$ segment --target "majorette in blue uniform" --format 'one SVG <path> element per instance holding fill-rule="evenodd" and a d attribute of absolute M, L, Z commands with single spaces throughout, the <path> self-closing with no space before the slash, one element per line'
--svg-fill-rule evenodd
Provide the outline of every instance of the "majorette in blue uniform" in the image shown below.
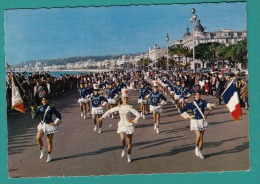
<path fill-rule="evenodd" d="M 109 86 L 109 88 L 107 90 L 107 99 L 109 104 L 113 104 L 113 105 L 117 103 L 116 98 L 117 97 L 116 94 L 117 96 L 116 90 L 117 89 L 112 86 L 113 84 L 114 83 L 110 83 Z"/>
<path fill-rule="evenodd" d="M 206 120 L 205 121 L 204 111 L 205 107 L 209 108 L 210 109 L 213 107 L 215 107 L 215 104 L 211 104 L 201 99 L 200 98 L 200 91 L 196 90 L 198 91 L 194 91 L 195 95 L 195 99 L 193 102 L 185 104 L 187 105 L 183 107 L 185 108 L 180 109 L 181 116 L 185 118 L 186 119 L 191 118 L 190 123 L 190 130 L 192 130 L 196 131 L 196 140 L 195 155 L 201 157 L 199 158 L 204 159 L 204 157 L 201 152 L 200 150 L 202 149 L 203 145 L 203 137 L 205 129 L 209 128 L 208 127 L 208 124 Z M 192 116 L 191 116 L 186 112 L 189 110 L 191 110 L 192 114 Z"/>
<path fill-rule="evenodd" d="M 39 92 L 39 96 L 42 100 L 42 105 L 40 105 L 36 110 L 32 105 L 32 118 L 39 117 L 40 122 L 37 127 L 38 131 L 37 136 L 37 141 L 40 147 L 40 159 L 42 159 L 46 151 L 47 150 L 43 147 L 42 138 L 44 134 L 47 134 L 48 139 L 47 144 L 48 142 L 48 156 L 46 162 L 50 162 L 51 161 L 51 157 L 52 145 L 53 134 L 58 131 L 58 125 L 62 123 L 61 119 L 61 115 L 59 111 L 56 110 L 56 108 L 48 104 L 47 100 L 48 98 L 48 92 L 47 88 L 42 87 Z M 56 116 L 56 120 L 54 122 L 52 118 L 53 114 Z"/>
<path fill-rule="evenodd" d="M 149 96 L 150 100 L 151 98 L 150 105 L 150 112 L 154 114 L 154 131 L 155 129 L 157 133 L 159 133 L 159 129 L 160 119 L 159 121 L 160 115 L 163 111 L 162 106 L 166 104 L 166 99 L 163 95 L 158 92 L 158 81 L 154 81 L 154 90 Z"/>
<path fill-rule="evenodd" d="M 87 95 L 87 91 L 84 85 L 85 83 L 82 81 L 80 81 L 80 88 L 78 89 L 79 95 L 78 103 L 87 103 L 88 101 L 87 97 L 86 99 Z"/>
<path fill-rule="evenodd" d="M 101 116 L 104 112 L 104 107 L 108 101 L 106 98 L 99 94 L 98 93 L 99 89 L 99 85 L 97 84 L 93 84 L 94 92 L 91 97 L 92 109 L 92 113 L 91 111 L 92 116 L 92 120 L 94 125 L 94 131 L 96 131 L 97 127 L 96 128 L 97 118 L 101 117 Z M 102 122 L 99 122 L 99 129 L 98 133 L 100 133 L 102 132 L 101 127 L 102 129 Z"/>

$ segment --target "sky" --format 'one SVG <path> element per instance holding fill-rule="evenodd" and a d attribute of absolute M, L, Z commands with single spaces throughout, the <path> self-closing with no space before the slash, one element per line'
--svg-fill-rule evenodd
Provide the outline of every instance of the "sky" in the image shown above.
<path fill-rule="evenodd" d="M 86 7 L 70 8 L 34 9 L 23 9 L 5 10 L 4 14 L 5 34 L 5 59 L 8 64 L 13 65 L 30 60 L 50 59 L 80 56 L 96 56 L 109 55 L 132 54 L 146 51 L 155 44 L 161 47 L 166 47 L 166 33 L 168 33 L 170 42 L 182 39 L 187 27 L 192 33 L 192 26 L 189 20 L 191 17 L 191 8 L 196 8 L 196 14 L 201 21 L 202 26 L 206 27 L 205 31 L 218 31 L 222 29 L 230 29 L 236 31 L 247 30 L 247 23 L 246 2 L 241 3 L 220 3 L 184 4 L 137 6 Z"/>

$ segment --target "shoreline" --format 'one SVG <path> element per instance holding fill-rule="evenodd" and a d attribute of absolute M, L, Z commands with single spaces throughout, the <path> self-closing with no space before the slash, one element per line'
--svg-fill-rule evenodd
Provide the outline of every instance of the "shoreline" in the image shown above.
<path fill-rule="evenodd" d="M 44 70 L 30 71 L 32 70 L 24 71 L 12 71 L 16 73 L 21 73 L 25 72 L 28 73 L 47 72 L 47 71 L 50 72 L 108 72 L 113 70 L 110 69 L 68 69 L 64 70 Z M 10 71 L 5 71 L 8 72 Z"/>

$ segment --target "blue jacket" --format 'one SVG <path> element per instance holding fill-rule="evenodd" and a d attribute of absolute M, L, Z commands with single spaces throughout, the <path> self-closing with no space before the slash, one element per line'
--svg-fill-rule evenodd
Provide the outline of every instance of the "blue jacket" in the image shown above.
<path fill-rule="evenodd" d="M 181 114 L 182 113 L 188 111 L 189 109 L 191 110 L 193 115 L 194 115 L 194 119 L 203 119 L 202 115 L 200 113 L 196 107 L 193 103 L 187 103 L 185 107 L 182 109 L 180 109 Z M 204 115 L 204 110 L 206 106 L 207 108 L 207 102 L 203 100 L 199 99 L 197 102 L 195 99 L 195 101 L 200 109 L 201 109 L 201 110 Z"/>
<path fill-rule="evenodd" d="M 160 101 L 161 100 L 167 101 L 166 100 L 166 99 L 163 95 L 158 92 L 153 92 L 150 94 L 151 104 L 153 106 L 157 106 L 157 105 Z"/>
<path fill-rule="evenodd" d="M 52 116 L 53 114 L 58 118 L 61 120 L 61 116 L 60 112 L 57 111 L 55 107 L 51 106 L 50 107 L 48 111 L 46 113 L 45 119 L 43 120 L 44 115 L 46 110 L 49 105 L 47 103 L 46 105 L 42 105 L 37 108 L 35 112 L 36 118 L 36 116 L 40 116 L 41 120 L 45 122 L 46 124 L 50 124 L 48 123 L 53 122 Z"/>
<path fill-rule="evenodd" d="M 93 94 L 91 98 L 92 106 L 92 107 L 96 108 L 100 106 L 102 101 L 108 102 L 108 100 L 101 95 L 97 94 L 99 95 L 95 95 Z"/>

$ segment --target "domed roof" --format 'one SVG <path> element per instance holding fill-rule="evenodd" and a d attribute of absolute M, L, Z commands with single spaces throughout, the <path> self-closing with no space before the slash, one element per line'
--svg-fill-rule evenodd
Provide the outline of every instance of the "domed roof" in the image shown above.
<path fill-rule="evenodd" d="M 198 19 L 197 24 L 195 27 L 195 31 L 200 32 L 204 32 L 204 28 L 203 27 L 200 23 L 200 19 L 199 21 Z"/>
<path fill-rule="evenodd" d="M 187 28 L 185 33 L 183 37 L 185 38 L 190 36 L 192 34 L 189 32 L 189 28 Z"/>

